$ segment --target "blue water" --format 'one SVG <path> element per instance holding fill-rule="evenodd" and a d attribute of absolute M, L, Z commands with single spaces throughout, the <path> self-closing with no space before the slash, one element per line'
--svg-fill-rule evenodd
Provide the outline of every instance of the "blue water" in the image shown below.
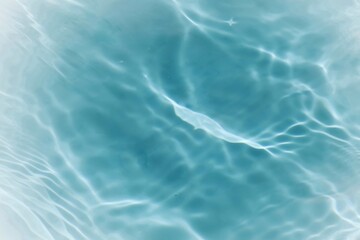
<path fill-rule="evenodd" d="M 360 239 L 360 158 L 359 74 L 360 70 L 360 3 L 355 0 L 299 1 L 279 0 L 136 0 L 0 0 L 0 239 L 9 240 L 319 240 L 345 240 Z"/>

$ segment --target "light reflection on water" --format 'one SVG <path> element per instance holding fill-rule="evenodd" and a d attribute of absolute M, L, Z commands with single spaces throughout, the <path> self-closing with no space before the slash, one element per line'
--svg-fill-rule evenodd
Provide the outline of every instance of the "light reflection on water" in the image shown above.
<path fill-rule="evenodd" d="M 347 1 L 347 6 L 337 1 L 314 3 L 307 1 L 184 1 L 63 1 L 18 1 L 0 1 L 0 108 L 2 115 L 0 121 L 0 238 L 23 239 L 146 239 L 150 240 L 171 239 L 357 239 L 359 235 L 358 192 L 355 185 L 358 180 L 359 130 L 357 73 L 359 60 L 356 30 L 357 2 Z"/>

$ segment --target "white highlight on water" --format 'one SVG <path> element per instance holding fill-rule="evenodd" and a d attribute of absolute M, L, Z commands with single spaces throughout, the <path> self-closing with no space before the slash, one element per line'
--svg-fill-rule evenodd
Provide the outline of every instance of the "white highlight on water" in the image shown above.
<path fill-rule="evenodd" d="M 226 130 L 217 122 L 206 115 L 189 109 L 177 103 L 168 96 L 164 95 L 164 98 L 169 101 L 172 105 L 174 109 L 176 115 L 184 121 L 192 125 L 196 129 L 201 129 L 213 136 L 228 142 L 233 143 L 242 143 L 250 146 L 257 149 L 262 149 L 266 150 L 265 147 L 253 141 L 234 134 Z"/>

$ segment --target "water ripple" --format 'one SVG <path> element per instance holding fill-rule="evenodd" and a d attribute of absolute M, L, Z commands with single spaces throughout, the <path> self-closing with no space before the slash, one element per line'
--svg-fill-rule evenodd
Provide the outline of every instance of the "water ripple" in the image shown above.
<path fill-rule="evenodd" d="M 0 112 L 0 239 L 131 239 L 159 240 L 164 239 L 276 239 L 313 240 L 358 239 L 360 219 L 357 183 L 359 177 L 360 135 L 358 105 L 359 48 L 357 42 L 359 2 L 354 0 L 321 2 L 273 0 L 234 1 L 193 1 L 163 0 L 131 2 L 122 0 L 97 1 L 70 0 L 16 1 L 2 0 L 0 11 Z"/>

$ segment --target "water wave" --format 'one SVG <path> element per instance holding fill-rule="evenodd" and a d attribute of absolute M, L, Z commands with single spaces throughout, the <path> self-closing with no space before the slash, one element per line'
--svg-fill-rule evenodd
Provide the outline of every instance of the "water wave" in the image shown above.
<path fill-rule="evenodd" d="M 155 240 L 167 239 L 300 239 L 358 239 L 359 205 L 356 183 L 359 178 L 359 154 L 360 138 L 357 77 L 359 58 L 356 33 L 359 3 L 352 0 L 319 2 L 274 0 L 241 1 L 146 1 L 132 2 L 120 0 L 14 1 L 5 0 L 0 2 L 0 112 L 0 239 L 135 239 Z"/>

